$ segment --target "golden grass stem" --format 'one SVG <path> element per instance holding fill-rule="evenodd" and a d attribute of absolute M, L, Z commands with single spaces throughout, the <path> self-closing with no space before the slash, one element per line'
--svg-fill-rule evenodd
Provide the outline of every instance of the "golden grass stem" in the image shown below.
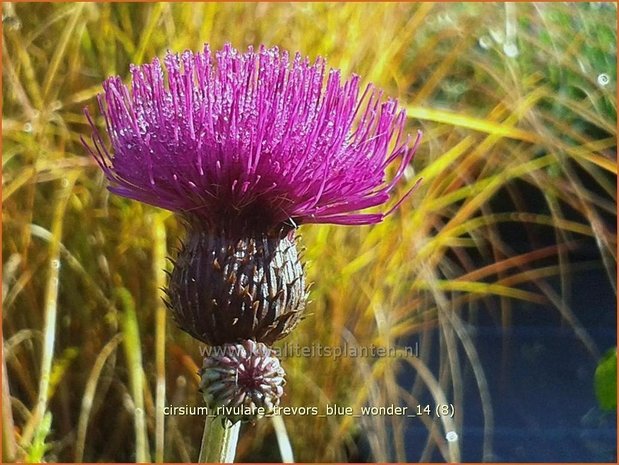
<path fill-rule="evenodd" d="M 85 3 L 76 3 L 73 14 L 68 24 L 65 28 L 62 35 L 59 39 L 58 45 L 55 50 L 48 68 L 43 87 L 43 100 L 47 103 L 57 96 L 51 94 L 53 88 L 56 93 L 59 89 L 59 86 L 54 87 L 53 85 L 62 60 L 69 44 L 71 40 L 79 40 L 79 39 L 74 32 L 79 21 L 83 16 L 82 12 L 85 5 Z"/>
<path fill-rule="evenodd" d="M 134 406 L 135 456 L 135 461 L 141 463 L 150 462 L 148 447 L 148 441 L 145 417 L 144 398 L 144 378 L 140 339 L 139 332 L 139 327 L 133 299 L 126 288 L 120 288 L 117 292 L 124 308 L 121 323 L 124 339 L 123 339 L 128 368 L 131 393 Z"/>
<path fill-rule="evenodd" d="M 11 400 L 8 380 L 6 366 L 6 360 L 4 356 L 2 356 L 2 437 L 2 463 L 14 462 L 16 455 L 16 448 L 17 448 L 14 430 L 13 414 L 11 404 Z"/>
<path fill-rule="evenodd" d="M 32 119 L 34 115 L 34 110 L 29 98 L 23 86 L 22 85 L 14 65 L 12 59 L 4 40 L 2 45 L 3 55 L 3 70 L 7 80 L 12 89 L 16 101 L 19 102 L 21 108 L 26 116 L 30 119 Z M 4 122 L 3 127 L 3 131 L 8 126 Z M 3 200 L 6 198 L 3 194 Z"/>
<path fill-rule="evenodd" d="M 502 137 L 534 143 L 538 141 L 538 135 L 503 123 L 498 123 L 487 119 L 483 119 L 462 114 L 450 111 L 427 108 L 419 106 L 408 106 L 406 109 L 408 118 L 413 119 L 432 121 L 436 123 L 443 123 L 458 127 L 467 128 L 476 131 Z"/>
<path fill-rule="evenodd" d="M 60 269 L 60 254 L 64 215 L 69 197 L 79 172 L 75 171 L 66 176 L 62 181 L 62 186 L 57 192 L 55 207 L 51 230 L 52 238 L 49 244 L 48 280 L 45 293 L 43 334 L 44 334 L 42 357 L 37 401 L 34 413 L 24 428 L 20 443 L 23 447 L 27 447 L 35 436 L 42 423 L 47 408 L 55 341 Z"/>
<path fill-rule="evenodd" d="M 117 334 L 103 347 L 96 359 L 89 377 L 82 399 L 80 414 L 78 422 L 77 436 L 75 448 L 75 462 L 79 463 L 83 462 L 88 422 L 93 405 L 96 391 L 101 373 L 109 357 L 116 349 L 118 345 L 122 340 L 122 334 Z"/>
<path fill-rule="evenodd" d="M 141 38 L 135 54 L 133 58 L 133 62 L 140 63 L 144 60 L 145 53 L 148 46 L 151 41 L 151 37 L 156 30 L 161 16 L 164 10 L 165 5 L 162 3 L 151 3 L 147 22 L 141 34 Z"/>
<path fill-rule="evenodd" d="M 453 328 L 459 339 L 471 364 L 481 399 L 482 411 L 484 419 L 484 435 L 482 456 L 484 461 L 491 461 L 493 456 L 492 449 L 492 441 L 494 425 L 494 416 L 488 383 L 476 348 L 473 341 L 470 336 L 466 331 L 462 322 L 458 315 L 454 312 L 448 310 L 443 312 L 443 316 L 448 320 L 450 326 Z"/>
<path fill-rule="evenodd" d="M 416 370 L 431 394 L 437 404 L 448 404 L 447 399 L 443 390 L 429 368 L 419 359 L 415 357 L 410 357 L 405 359 Z M 451 462 L 460 462 L 460 450 L 458 442 L 447 442 L 449 456 L 445 458 Z M 455 429 L 453 420 L 448 416 L 442 416 L 441 419 L 445 432 L 454 431 Z"/>
<path fill-rule="evenodd" d="M 155 355 L 156 377 L 155 410 L 155 462 L 160 463 L 164 462 L 165 426 L 165 420 L 164 411 L 166 391 L 165 370 L 166 324 L 166 309 L 161 299 L 159 298 L 155 316 Z M 165 272 L 167 248 L 166 243 L 166 231 L 161 212 L 152 216 L 153 222 L 153 270 L 156 288 L 160 294 L 166 283 L 166 276 Z"/>

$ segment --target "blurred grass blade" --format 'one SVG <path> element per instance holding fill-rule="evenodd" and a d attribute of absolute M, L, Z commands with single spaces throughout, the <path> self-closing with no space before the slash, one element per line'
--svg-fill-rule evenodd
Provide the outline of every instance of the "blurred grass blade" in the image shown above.
<path fill-rule="evenodd" d="M 497 284 L 472 281 L 464 281 L 459 279 L 455 280 L 444 280 L 436 279 L 431 282 L 420 281 L 414 285 L 414 289 L 430 289 L 434 287 L 439 290 L 443 291 L 462 292 L 466 292 L 472 294 L 477 294 L 486 295 L 490 294 L 542 304 L 548 301 L 542 296 L 535 293 Z"/>
<path fill-rule="evenodd" d="M 61 182 L 62 188 L 57 191 L 57 196 L 55 200 L 55 208 L 51 231 L 52 239 L 49 243 L 48 256 L 48 274 L 44 305 L 44 319 L 43 326 L 44 340 L 38 391 L 38 398 L 34 413 L 24 428 L 20 443 L 22 447 L 27 448 L 34 436 L 43 433 L 40 429 L 46 426 L 42 422 L 47 411 L 48 397 L 55 345 L 59 282 L 61 264 L 60 259 L 60 252 L 65 210 L 78 174 L 77 172 L 70 172 Z"/>
<path fill-rule="evenodd" d="M 409 357 L 405 359 L 416 371 L 424 382 L 432 396 L 435 403 L 445 405 L 449 404 L 443 390 L 437 380 L 427 366 L 419 359 L 415 357 Z M 445 458 L 450 462 L 459 462 L 461 454 L 459 443 L 454 441 L 447 442 L 449 457 Z M 455 426 L 451 417 L 443 415 L 439 418 L 443 426 L 445 434 L 440 435 L 444 437 L 447 432 L 455 431 Z"/>
<path fill-rule="evenodd" d="M 83 17 L 83 10 L 86 4 L 82 2 L 78 2 L 72 7 L 74 11 L 70 18 L 68 23 L 65 27 L 63 32 L 59 39 L 50 63 L 47 70 L 47 74 L 43 86 L 43 100 L 47 103 L 56 98 L 59 90 L 59 85 L 55 86 L 61 62 L 65 55 L 68 46 L 71 40 L 80 39 L 74 35 L 78 23 Z M 56 92 L 52 95 L 52 89 Z"/>
<path fill-rule="evenodd" d="M 135 310 L 135 305 L 132 296 L 126 288 L 118 288 L 117 295 L 122 303 L 123 311 L 121 318 L 121 325 L 123 336 L 123 342 L 128 368 L 130 387 L 134 408 L 135 450 L 135 461 L 141 463 L 150 461 L 149 454 L 144 404 L 144 378 L 141 345 L 139 333 L 139 327 Z"/>
<path fill-rule="evenodd" d="M 442 123 L 470 129 L 484 133 L 534 143 L 538 141 L 538 137 L 534 134 L 511 126 L 498 123 L 490 120 L 477 118 L 448 111 L 426 108 L 419 106 L 408 106 L 406 109 L 408 118 L 431 121 L 437 123 Z"/>
<path fill-rule="evenodd" d="M 48 398 L 52 398 L 59 384 L 69 369 L 72 363 L 79 355 L 79 349 L 75 347 L 67 347 L 60 355 L 56 357 L 52 366 L 48 394 Z"/>
<path fill-rule="evenodd" d="M 451 168 L 453 164 L 457 162 L 458 158 L 462 156 L 472 147 L 475 142 L 474 138 L 469 136 L 463 139 L 457 144 L 451 148 L 431 163 L 426 166 L 420 171 L 419 176 L 423 181 L 421 182 L 426 182 L 441 175 Z"/>
<path fill-rule="evenodd" d="M 164 11 L 165 5 L 164 3 L 159 2 L 157 3 L 152 3 L 148 5 L 149 12 L 148 13 L 148 19 L 146 25 L 145 25 L 141 35 L 141 39 L 137 47 L 137 51 L 132 58 L 132 61 L 137 64 L 141 64 L 144 60 L 146 50 L 151 45 L 151 37 L 155 32 L 159 24 L 160 19 Z"/>
<path fill-rule="evenodd" d="M 166 232 L 164 222 L 164 215 L 168 217 L 168 213 L 157 212 L 152 217 L 153 251 L 153 265 L 154 283 L 160 294 L 155 316 L 155 358 L 156 370 L 155 423 L 155 462 L 160 463 L 164 461 L 164 444 L 165 420 L 164 409 L 166 398 L 165 363 L 166 333 L 166 319 L 167 315 L 166 308 L 163 302 L 163 289 L 166 285 L 166 275 L 165 270 L 168 263 L 167 259 Z"/>
<path fill-rule="evenodd" d="M 0 408 L 2 409 L 2 462 L 7 463 L 14 462 L 16 457 L 16 451 L 17 445 L 15 435 L 15 428 L 13 420 L 13 412 L 11 406 L 11 397 L 9 387 L 8 374 L 6 368 L 6 360 L 4 356 L 5 351 L 3 349 L 2 364 L 2 403 Z"/>
<path fill-rule="evenodd" d="M 41 463 L 45 462 L 44 458 L 46 453 L 50 448 L 47 439 L 51 431 L 52 419 L 52 414 L 48 410 L 43 417 L 39 427 L 37 429 L 32 442 L 27 450 L 26 463 Z"/>
<path fill-rule="evenodd" d="M 82 397 L 79 420 L 78 421 L 77 434 L 75 450 L 75 463 L 82 463 L 84 460 L 84 456 L 87 428 L 100 376 L 110 355 L 116 350 L 118 345 L 122 340 L 122 334 L 117 334 L 100 351 L 95 361 L 87 382 L 85 391 Z"/>

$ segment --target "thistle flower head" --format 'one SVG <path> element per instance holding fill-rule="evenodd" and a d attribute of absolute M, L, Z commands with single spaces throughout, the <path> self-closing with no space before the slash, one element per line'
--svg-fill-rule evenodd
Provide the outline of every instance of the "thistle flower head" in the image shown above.
<path fill-rule="evenodd" d="M 86 110 L 92 129 L 91 144 L 83 143 L 104 171 L 114 193 L 180 213 L 189 223 L 189 236 L 176 259 L 167 292 L 167 302 L 180 328 L 210 345 L 236 344 L 248 339 L 269 345 L 288 334 L 302 317 L 307 297 L 304 272 L 296 248 L 293 229 L 301 223 L 370 224 L 379 222 L 399 205 L 407 194 L 385 211 L 385 206 L 413 156 L 420 136 L 413 145 L 404 131 L 406 116 L 394 99 L 383 100 L 381 92 L 371 85 L 361 88 L 359 75 L 343 80 L 338 70 L 329 69 L 321 56 L 314 61 L 273 48 L 249 49 L 242 54 L 229 45 L 212 54 L 207 44 L 202 52 L 168 53 L 163 61 L 131 67 L 131 84 L 125 85 L 118 76 L 107 79 L 98 100 L 111 144 L 110 150 Z"/>
<path fill-rule="evenodd" d="M 359 75 L 343 80 L 338 69 L 327 69 L 325 60 L 319 57 L 314 61 L 273 48 L 250 49 L 242 54 L 228 45 L 213 54 L 207 45 L 202 52 L 168 53 L 164 60 L 131 67 L 131 84 L 127 87 L 118 76 L 107 79 L 99 103 L 113 149 L 108 149 L 90 116 L 92 144 L 85 144 L 111 182 L 110 190 L 117 194 L 181 213 L 211 232 L 237 237 L 257 233 L 272 233 L 304 223 L 370 224 L 379 222 L 392 210 L 368 213 L 365 209 L 384 205 L 414 154 L 419 138 L 413 146 L 404 132 L 406 116 L 395 100 L 382 101 L 382 93 L 370 85 L 361 90 Z M 388 180 L 386 171 L 393 163 L 396 170 Z"/>

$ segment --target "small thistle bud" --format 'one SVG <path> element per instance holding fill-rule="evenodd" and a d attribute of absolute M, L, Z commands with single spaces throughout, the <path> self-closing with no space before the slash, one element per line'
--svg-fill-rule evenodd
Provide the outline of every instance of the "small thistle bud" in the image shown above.
<path fill-rule="evenodd" d="M 234 423 L 238 421 L 252 421 L 272 413 L 274 409 L 278 405 L 283 392 L 285 373 L 272 349 L 262 343 L 251 340 L 246 340 L 241 343 L 224 345 L 212 348 L 212 352 L 204 358 L 203 366 L 200 372 L 201 379 L 200 387 L 207 405 L 211 410 Z"/>
<path fill-rule="evenodd" d="M 285 236 L 262 234 L 234 240 L 196 227 L 190 233 L 187 243 L 180 252 L 174 267 L 167 292 L 168 296 L 168 305 L 181 328 L 202 342 L 215 346 L 252 339 L 269 345 L 288 334 L 298 322 L 304 310 L 307 297 L 304 271 L 298 255 L 295 241 L 291 234 Z"/>

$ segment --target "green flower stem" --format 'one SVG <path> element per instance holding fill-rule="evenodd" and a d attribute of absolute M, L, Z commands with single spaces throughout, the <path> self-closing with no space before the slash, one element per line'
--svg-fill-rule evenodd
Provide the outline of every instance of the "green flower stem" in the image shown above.
<path fill-rule="evenodd" d="M 241 422 L 237 422 L 233 425 L 228 420 L 224 420 L 220 417 L 207 416 L 204 430 L 199 458 L 199 463 L 233 463 L 234 461 Z"/>

